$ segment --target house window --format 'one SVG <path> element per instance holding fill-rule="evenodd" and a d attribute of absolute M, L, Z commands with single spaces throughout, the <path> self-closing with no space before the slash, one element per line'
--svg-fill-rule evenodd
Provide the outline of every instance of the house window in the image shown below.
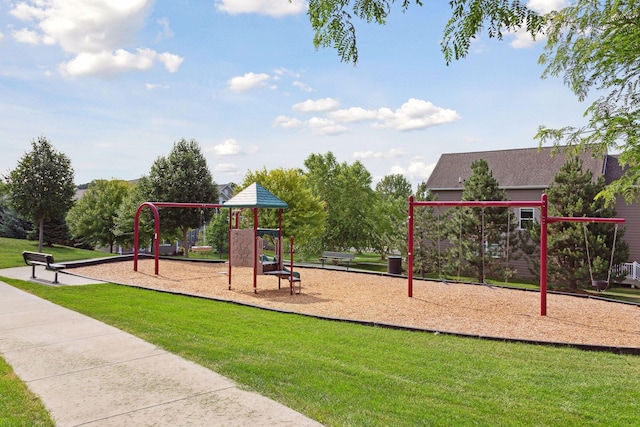
<path fill-rule="evenodd" d="M 535 209 L 533 208 L 520 208 L 519 213 L 518 223 L 519 229 L 532 229 L 535 219 L 535 213 L 534 215 Z"/>

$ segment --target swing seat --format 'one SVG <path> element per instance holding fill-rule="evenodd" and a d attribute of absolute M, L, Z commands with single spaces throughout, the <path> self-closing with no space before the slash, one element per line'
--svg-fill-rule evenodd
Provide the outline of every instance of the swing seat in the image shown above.
<path fill-rule="evenodd" d="M 599 292 L 603 292 L 608 286 L 608 282 L 604 280 L 592 280 L 592 286 Z"/>

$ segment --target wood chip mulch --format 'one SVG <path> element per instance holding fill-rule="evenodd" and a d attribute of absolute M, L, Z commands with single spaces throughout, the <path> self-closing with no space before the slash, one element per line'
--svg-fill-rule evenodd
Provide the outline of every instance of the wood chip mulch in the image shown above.
<path fill-rule="evenodd" d="M 302 278 L 301 294 L 290 295 L 288 281 L 282 280 L 283 289 L 278 289 L 278 278 L 271 276 L 257 276 L 257 293 L 254 294 L 252 268 L 232 268 L 232 290 L 228 289 L 228 265 L 212 263 L 189 263 L 161 259 L 159 266 L 159 276 L 154 275 L 154 260 L 139 260 L 138 272 L 133 272 L 133 262 L 129 261 L 74 268 L 72 273 L 101 280 L 159 290 L 196 295 L 306 314 L 404 326 L 439 331 L 500 338 L 568 343 L 586 345 L 640 348 L 640 307 L 572 296 L 551 294 L 547 295 L 547 317 L 540 316 L 540 294 L 496 287 L 414 280 L 412 299 L 407 295 L 408 279 L 317 268 L 297 268 Z"/>

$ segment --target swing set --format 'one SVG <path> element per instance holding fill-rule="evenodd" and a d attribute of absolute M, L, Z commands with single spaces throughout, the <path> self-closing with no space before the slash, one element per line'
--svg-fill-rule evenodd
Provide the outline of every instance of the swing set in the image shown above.
<path fill-rule="evenodd" d="M 585 224 L 585 235 L 586 237 L 586 223 L 612 223 L 616 225 L 608 277 L 604 289 L 609 284 L 613 261 L 618 225 L 625 222 L 624 218 L 571 217 L 557 217 L 548 215 L 548 196 L 542 193 L 540 201 L 414 201 L 413 195 L 409 198 L 408 219 L 408 296 L 413 297 L 414 231 L 414 208 L 419 207 L 468 207 L 485 208 L 492 207 L 515 208 L 535 208 L 540 209 L 540 316 L 546 316 L 547 312 L 547 263 L 548 249 L 547 244 L 548 224 L 558 222 L 576 222 Z M 596 282 L 603 286 L 601 281 L 594 281 L 589 253 L 588 242 L 585 237 L 587 247 L 587 253 L 592 283 L 597 290 Z"/>

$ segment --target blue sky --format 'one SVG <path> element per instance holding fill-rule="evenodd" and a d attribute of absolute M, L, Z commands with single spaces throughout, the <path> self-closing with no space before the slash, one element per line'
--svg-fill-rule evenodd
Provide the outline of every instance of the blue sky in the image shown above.
<path fill-rule="evenodd" d="M 442 153 L 533 147 L 537 126 L 581 125 L 586 104 L 579 102 L 559 78 L 540 80 L 542 68 L 536 63 L 543 46 L 517 34 L 507 35 L 502 42 L 481 37 L 473 43 L 469 57 L 446 66 L 438 44 L 450 13 L 448 2 L 426 2 L 424 7 L 411 6 L 406 14 L 395 6 L 386 26 L 358 24 L 359 63 L 355 66 L 341 62 L 333 49 L 315 50 L 304 0 L 265 0 L 153 1 L 147 0 L 0 0 L 0 174 L 5 175 L 30 148 L 29 142 L 42 134 L 71 159 L 78 184 L 101 178 L 135 179 L 148 172 L 155 158 L 168 154 L 174 142 L 182 138 L 198 140 L 217 183 L 240 182 L 248 170 L 301 167 L 310 154 L 332 151 L 341 162 L 362 161 L 374 178 L 374 183 L 389 173 L 403 173 L 414 185 L 426 179 Z M 534 0 L 531 6 L 543 11 L 562 5 L 561 0 Z"/>

